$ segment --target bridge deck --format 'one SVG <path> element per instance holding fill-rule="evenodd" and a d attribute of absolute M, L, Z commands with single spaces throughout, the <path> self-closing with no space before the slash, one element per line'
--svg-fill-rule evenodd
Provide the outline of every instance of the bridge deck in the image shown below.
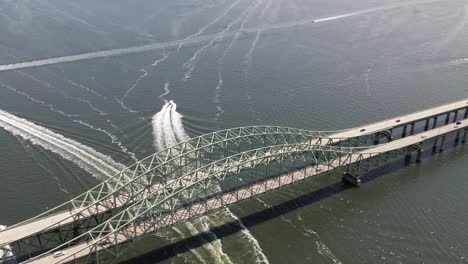
<path fill-rule="evenodd" d="M 390 129 L 394 127 L 413 123 L 434 116 L 457 110 L 463 109 L 468 107 L 468 99 L 465 100 L 451 103 L 402 116 L 351 129 L 344 132 L 339 133 L 329 136 L 332 138 L 351 138 Z M 10 244 L 11 243 L 33 235 L 45 230 L 50 227 L 57 228 L 52 226 L 60 221 L 62 226 L 73 222 L 72 212 L 65 212 L 57 214 L 44 218 L 29 222 L 23 225 L 12 228 L 8 228 L 0 232 L 0 245 Z M 108 210 L 107 208 L 102 206 L 97 208 L 94 212 L 95 214 L 102 213 Z M 91 212 L 86 212 L 89 216 L 94 214 Z M 80 211 L 80 208 L 73 211 Z M 401 121 L 396 122 L 397 118 Z M 366 131 L 361 132 L 362 128 Z"/>
<path fill-rule="evenodd" d="M 455 102 L 444 105 L 431 108 L 401 116 L 358 127 L 339 133 L 335 134 L 329 137 L 340 138 L 356 137 L 358 136 L 375 133 L 376 132 L 387 130 L 394 127 L 409 124 L 423 120 L 427 119 L 427 118 L 462 109 L 468 109 L 468 99 L 463 100 Z M 365 131 L 361 133 L 361 129 L 365 129 Z M 397 120 L 401 120 L 398 123 Z"/>
<path fill-rule="evenodd" d="M 189 210 L 194 211 L 201 212 L 223 207 L 265 192 L 321 174 L 331 171 L 340 164 L 339 160 L 332 161 L 332 166 L 321 165 L 317 166 L 313 166 L 276 177 L 250 186 L 236 191 L 240 195 L 236 196 L 231 193 L 225 193 L 221 198 L 224 202 L 220 204 L 219 199 L 213 198 L 207 201 L 208 206 L 202 203 L 193 205 Z M 451 124 L 419 134 L 413 135 L 374 147 L 361 152 L 361 154 L 372 154 L 364 156 L 364 158 L 370 158 L 391 151 L 408 147 L 439 136 L 457 131 L 457 130 L 468 129 L 468 120 L 463 120 L 460 125 Z M 74 259 L 66 259 L 74 254 L 76 258 L 85 257 L 91 253 L 88 247 L 88 243 L 84 243 L 65 249 L 66 256 L 55 258 L 51 255 L 44 256 L 33 260 L 27 263 L 42 264 L 56 263 L 60 261 L 70 262 Z M 112 238 L 111 243 L 97 249 L 102 250 L 106 247 L 112 246 L 127 241 L 127 236 L 120 234 Z M 188 209 L 182 208 L 174 213 L 179 222 L 189 219 L 190 214 Z M 161 221 L 162 224 L 156 227 L 153 231 L 173 224 L 170 220 L 173 216 L 167 215 L 167 221 Z M 353 155 L 349 163 L 354 163 L 358 161 L 360 155 Z M 136 228 L 136 236 L 143 234 L 143 228 Z M 124 232 L 130 234 L 134 234 L 134 229 L 132 228 Z M 145 225 L 145 222 L 140 225 Z"/>

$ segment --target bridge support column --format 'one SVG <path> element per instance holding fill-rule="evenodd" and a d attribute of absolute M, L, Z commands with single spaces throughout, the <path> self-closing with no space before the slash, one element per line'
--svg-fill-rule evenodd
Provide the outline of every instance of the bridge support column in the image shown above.
<path fill-rule="evenodd" d="M 427 119 L 426 120 L 424 128 L 424 131 L 427 131 L 429 128 L 430 118 L 429 118 Z"/>
<path fill-rule="evenodd" d="M 361 183 L 362 182 L 360 178 L 351 174 L 347 172 L 343 174 L 342 180 L 343 182 L 349 184 L 353 185 L 355 187 L 360 187 Z"/>
<path fill-rule="evenodd" d="M 445 134 L 441 136 L 441 142 L 439 150 L 439 152 L 443 152 L 444 151 L 444 147 L 446 136 Z"/>
<path fill-rule="evenodd" d="M 432 149 L 432 153 L 437 153 L 437 149 L 439 137 L 436 137 L 434 141 L 434 143 Z"/>
<path fill-rule="evenodd" d="M 416 160 L 417 163 L 421 163 L 422 161 L 423 154 L 423 150 L 422 148 L 418 150 Z"/>
<path fill-rule="evenodd" d="M 458 112 L 459 112 L 457 109 L 454 113 L 456 114 L 454 114 L 453 123 L 455 123 L 457 121 L 458 117 Z"/>
<path fill-rule="evenodd" d="M 402 133 L 402 138 L 405 138 L 407 133 L 407 125 L 404 125 Z"/>
<path fill-rule="evenodd" d="M 468 107 L 466 108 L 465 109 L 464 119 L 467 119 L 468 117 Z"/>
<path fill-rule="evenodd" d="M 465 129 L 463 135 L 462 140 L 462 144 L 465 144 L 467 139 L 468 129 Z"/>
<path fill-rule="evenodd" d="M 447 114 L 445 122 L 445 125 L 449 124 L 451 115 L 452 112 L 450 112 L 448 113 Z"/>
<path fill-rule="evenodd" d="M 438 119 L 438 118 L 436 115 L 434 118 L 433 125 L 432 129 L 435 129 L 437 125 Z"/>
<path fill-rule="evenodd" d="M 414 135 L 415 129 L 415 123 L 411 123 L 410 135 Z"/>
<path fill-rule="evenodd" d="M 405 164 L 410 164 L 411 162 L 412 155 L 411 152 L 408 152 L 405 156 L 404 158 Z"/>
<path fill-rule="evenodd" d="M 455 140 L 455 142 L 454 142 L 456 146 L 458 144 L 460 140 L 460 136 L 461 132 L 459 129 L 456 133 Z"/>

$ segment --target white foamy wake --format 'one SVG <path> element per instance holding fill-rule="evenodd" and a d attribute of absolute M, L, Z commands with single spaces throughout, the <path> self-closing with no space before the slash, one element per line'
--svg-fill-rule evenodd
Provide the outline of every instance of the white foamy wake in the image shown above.
<path fill-rule="evenodd" d="M 257 9 L 263 2 L 263 0 L 259 0 L 255 2 L 255 3 L 252 7 L 247 9 L 245 13 L 243 14 L 242 19 L 242 20 L 239 27 L 233 37 L 229 45 L 224 52 L 224 56 L 231 50 L 234 44 L 240 35 L 244 30 L 245 29 L 245 25 L 249 20 L 251 16 L 255 13 Z"/>
<path fill-rule="evenodd" d="M 71 99 L 82 102 L 88 105 L 88 106 L 91 110 L 96 112 L 101 116 L 107 116 L 110 115 L 106 112 L 102 110 L 97 107 L 90 101 L 86 99 L 81 98 L 72 96 L 65 96 L 65 98 Z"/>
<path fill-rule="evenodd" d="M 178 49 L 179 51 L 182 47 L 185 41 L 192 39 L 195 37 L 200 35 L 211 26 L 215 24 L 228 14 L 240 1 L 241 0 L 236 0 L 218 16 L 213 20 L 200 29 L 200 30 L 184 39 L 182 41 L 178 47 Z"/>
<path fill-rule="evenodd" d="M 4 71 L 18 69 L 36 67 L 61 63 L 100 58 L 123 55 L 127 54 L 138 53 L 146 51 L 171 47 L 177 47 L 182 44 L 192 44 L 210 41 L 210 45 L 214 43 L 215 41 L 234 36 L 238 33 L 236 32 L 228 32 L 229 29 L 218 33 L 205 35 L 201 35 L 185 40 L 184 39 L 150 44 L 110 50 L 106 50 L 94 52 L 72 55 L 17 63 L 0 65 L 0 71 Z M 309 24 L 341 19 L 353 16 L 361 15 L 374 12 L 425 3 L 437 2 L 442 0 L 421 0 L 419 1 L 415 1 L 386 5 L 381 7 L 334 16 L 317 19 L 311 18 L 294 21 L 244 29 L 243 32 L 248 33 L 253 33 L 262 30 L 262 31 L 282 29 Z M 205 46 L 197 55 L 205 49 L 207 48 Z"/>
<path fill-rule="evenodd" d="M 220 261 L 216 263 L 220 263 L 233 264 L 233 263 L 227 254 L 223 251 L 221 242 L 214 233 L 210 231 L 211 226 L 210 223 L 211 222 L 209 217 L 208 216 L 204 216 L 200 218 L 200 222 L 202 226 L 202 231 L 205 232 L 209 232 L 210 236 L 212 236 L 215 240 L 211 243 L 213 248 L 215 249 L 213 253 L 211 254 L 215 255 Z"/>
<path fill-rule="evenodd" d="M 227 208 L 224 211 L 227 215 L 236 221 L 237 221 L 242 230 L 241 231 L 241 232 L 244 236 L 252 245 L 257 259 L 256 258 L 256 263 L 262 263 L 269 264 L 269 260 L 263 252 L 260 246 L 258 241 L 249 231 L 242 221 Z"/>
<path fill-rule="evenodd" d="M 0 126 L 6 130 L 13 134 L 60 155 L 64 158 L 73 162 L 94 176 L 100 179 L 105 179 L 117 173 L 125 167 L 125 166 L 115 161 L 110 157 L 98 152 L 91 148 L 50 130 L 26 120 L 15 116 L 0 109 Z"/>
<path fill-rule="evenodd" d="M 98 92 L 93 89 L 90 88 L 81 84 L 79 84 L 71 80 L 67 80 L 68 83 L 74 86 L 84 90 L 97 96 L 104 98 L 106 98 L 105 96 Z"/>
<path fill-rule="evenodd" d="M 216 105 L 217 112 L 216 113 L 215 121 L 219 121 L 220 117 L 225 111 L 221 103 L 221 97 L 223 84 L 223 80 L 221 70 L 222 72 L 222 67 L 225 58 L 237 39 L 239 35 L 243 30 L 245 25 L 248 21 L 250 15 L 258 8 L 262 1 L 258 1 L 253 7 L 246 10 L 241 16 L 243 20 L 239 28 L 236 33 L 233 37 L 230 43 L 221 56 L 218 61 L 218 82 L 215 91 L 214 102 Z M 258 41 L 260 31 L 258 31 L 253 45 L 250 49 L 248 53 L 250 55 L 252 54 Z M 270 0 L 267 4 L 263 9 L 259 18 L 263 19 L 266 11 L 269 7 L 272 1 Z"/>
<path fill-rule="evenodd" d="M 204 216 L 200 218 L 200 227 L 196 226 L 190 222 L 185 222 L 185 226 L 188 230 L 188 233 L 193 236 L 198 234 L 201 232 L 208 232 L 213 238 L 217 239 L 213 241 L 214 242 L 206 243 L 201 247 L 195 250 L 191 250 L 192 253 L 201 257 L 200 260 L 203 263 L 219 263 L 232 264 L 232 262 L 229 257 L 229 256 L 224 253 L 222 249 L 222 245 L 221 241 L 217 238 L 215 234 L 209 231 L 209 226 L 206 221 L 209 221 L 209 217 Z M 200 250 L 204 250 L 208 254 L 201 254 Z"/>
<path fill-rule="evenodd" d="M 448 63 L 451 66 L 456 66 L 461 65 L 468 64 L 468 58 L 462 58 L 464 59 L 459 59 L 453 60 Z"/>
<path fill-rule="evenodd" d="M 44 106 L 48 108 L 52 111 L 61 115 L 65 117 L 72 118 L 78 117 L 80 115 L 68 114 L 66 113 L 61 110 L 57 109 L 54 105 L 47 103 L 41 100 L 37 99 L 26 93 L 17 89 L 10 85 L 2 83 L 0 83 L 0 86 L 5 88 L 20 95 L 33 102 Z"/>
<path fill-rule="evenodd" d="M 176 111 L 177 105 L 171 100 L 162 107 L 161 111 L 154 115 L 153 120 L 153 127 L 154 145 L 156 149 L 161 150 L 189 138 L 184 129 L 182 121 L 182 115 Z M 247 240 L 252 244 L 258 263 L 269 263 L 267 258 L 261 249 L 257 241 L 238 218 L 228 209 L 224 209 L 226 216 L 236 220 L 242 228 L 242 233 Z M 204 247 L 209 252 L 211 257 L 221 262 L 218 263 L 232 263 L 229 257 L 222 250 L 222 245 L 220 240 L 216 238 L 215 242 L 210 243 Z M 203 227 L 199 230 L 194 227 L 191 223 L 188 223 L 184 226 L 189 229 L 191 235 L 200 232 L 209 232 L 209 224 L 205 222 L 209 219 L 206 217 L 201 219 Z M 200 262 L 205 263 L 205 259 L 196 250 L 192 250 L 192 252 Z M 178 229 L 174 228 L 181 236 L 185 236 L 186 234 Z"/>
<path fill-rule="evenodd" d="M 114 98 L 119 105 L 125 110 L 131 113 L 139 113 L 138 111 L 131 108 L 125 105 L 125 103 L 121 100 L 117 99 L 119 98 Z"/>
<path fill-rule="evenodd" d="M 256 32 L 255 37 L 247 53 L 245 54 L 243 63 L 247 66 L 245 66 L 244 74 L 247 78 L 250 69 L 252 65 L 253 54 L 256 48 L 262 34 L 263 30 L 260 30 Z M 260 14 L 258 18 L 259 21 L 263 21 L 267 10 L 271 7 L 272 3 L 272 1 L 271 0 L 267 2 L 267 3 Z"/>
<path fill-rule="evenodd" d="M 163 52 L 161 55 L 163 56 L 159 59 L 158 59 L 148 66 L 141 68 L 139 71 L 143 73 L 134 81 L 132 85 L 130 85 L 128 89 L 125 93 L 123 97 L 124 98 L 128 97 L 130 93 L 134 92 L 133 91 L 139 84 L 142 80 L 149 76 L 149 70 L 156 67 L 158 64 L 164 61 L 169 57 L 169 53 Z"/>
<path fill-rule="evenodd" d="M 160 63 L 164 61 L 169 57 L 170 53 L 168 53 L 164 51 L 163 50 L 162 56 L 163 54 L 163 57 L 159 59 L 158 59 L 151 64 L 152 67 L 155 67 Z"/>
<path fill-rule="evenodd" d="M 217 41 L 225 37 L 230 36 L 237 38 L 239 31 L 229 32 L 235 25 L 239 23 L 243 23 L 250 13 L 252 9 L 251 6 L 255 7 L 258 5 L 258 1 L 250 6 L 245 10 L 235 19 L 220 33 L 214 34 L 217 36 L 213 38 L 212 37 L 210 42 L 198 49 L 188 61 L 183 64 L 183 67 L 185 71 L 185 75 L 184 80 L 186 81 L 191 78 L 191 73 L 194 71 L 198 57 L 212 45 Z M 230 43 L 229 49 L 234 39 Z M 191 38 L 192 41 L 197 38 Z"/>
<path fill-rule="evenodd" d="M 197 260 L 204 264 L 206 264 L 206 263 L 202 255 L 196 250 L 190 250 L 191 253 L 195 256 Z M 182 237 L 185 237 L 186 235 L 185 233 L 180 230 L 176 227 L 172 227 L 172 229 Z M 185 225 L 186 226 L 188 227 L 188 222 L 186 222 Z"/>
<path fill-rule="evenodd" d="M 117 145 L 122 151 L 124 153 L 128 155 L 135 161 L 137 161 L 136 155 L 132 152 L 127 149 L 118 139 L 119 138 L 106 130 L 101 128 L 97 128 L 81 120 L 75 119 L 80 115 L 68 114 L 63 111 L 58 109 L 53 105 L 40 100 L 35 98 L 30 95 L 15 88 L 11 86 L 6 84 L 0 83 L 0 86 L 8 89 L 26 98 L 31 101 L 42 105 L 48 107 L 52 111 L 70 119 L 74 122 L 84 126 L 88 128 L 104 134 L 105 135 L 110 138 L 111 142 Z M 67 98 L 75 100 L 86 103 L 92 110 L 97 112 L 103 116 L 108 115 L 107 113 L 94 106 L 90 101 L 82 98 L 72 97 L 64 95 L 66 99 Z M 111 121 L 107 120 L 111 125 L 113 125 Z"/>
<path fill-rule="evenodd" d="M 142 73 L 128 89 L 125 93 L 123 97 L 125 98 L 126 97 L 137 87 L 140 81 L 144 79 L 144 78 L 148 76 L 148 70 L 146 68 L 142 68 L 141 67 L 140 72 L 142 72 Z"/>
<path fill-rule="evenodd" d="M 342 264 L 342 263 L 332 252 L 324 243 L 320 241 L 316 241 L 318 251 L 320 254 L 329 258 L 333 261 L 334 264 Z"/>
<path fill-rule="evenodd" d="M 179 142 L 184 140 L 188 138 L 183 127 L 182 120 L 182 116 L 176 110 L 176 104 L 171 100 L 162 107 L 161 111 L 154 115 L 152 119 L 153 131 L 154 144 L 155 148 L 159 151 L 177 144 Z"/>
<path fill-rule="evenodd" d="M 215 93 L 214 102 L 216 105 L 217 110 L 216 115 L 216 121 L 220 121 L 219 120 L 221 116 L 225 111 L 221 103 L 221 97 L 223 84 L 223 80 L 222 76 L 221 69 L 219 69 L 221 66 L 218 67 L 218 83 L 215 89 Z"/>
<path fill-rule="evenodd" d="M 165 99 L 165 95 L 166 96 L 170 93 L 169 86 L 169 82 L 166 82 L 164 86 L 164 93 L 160 95 L 159 94 L 159 98 L 165 101 L 166 102 L 168 101 Z"/>
<path fill-rule="evenodd" d="M 157 151 L 160 151 L 166 148 L 166 143 L 164 139 L 163 122 L 164 117 L 167 111 L 167 104 L 165 104 L 161 110 L 161 111 L 154 115 L 152 119 L 153 133 L 153 140 L 154 138 L 153 144 Z"/>
<path fill-rule="evenodd" d="M 104 134 L 110 138 L 112 143 L 116 145 L 120 148 L 122 152 L 130 156 L 134 162 L 138 162 L 138 159 L 134 153 L 128 150 L 128 148 L 124 146 L 122 142 L 119 140 L 117 136 L 111 133 L 104 129 L 98 128 L 90 124 L 80 120 L 73 120 L 73 121 L 91 129 L 100 132 Z"/>
<path fill-rule="evenodd" d="M 153 116 L 153 127 L 154 145 L 157 150 L 162 150 L 189 138 L 183 127 L 182 120 L 182 116 L 176 110 L 176 104 L 171 100 L 168 102 L 164 99 L 166 103 L 158 113 Z M 227 255 L 222 250 L 222 244 L 218 239 L 214 242 L 205 244 L 201 249 L 206 251 L 215 263 L 232 263 Z M 176 227 L 171 228 L 183 238 L 189 235 L 197 235 L 200 231 L 191 223 L 187 221 L 184 225 L 188 232 L 185 232 Z M 200 251 L 200 249 L 189 250 L 198 262 L 203 263 L 210 263 Z M 165 93 L 159 97 L 162 98 L 169 93 L 168 86 L 167 84 L 165 87 Z M 202 231 L 208 232 L 210 228 L 202 228 Z M 172 235 L 170 239 L 174 238 Z"/>

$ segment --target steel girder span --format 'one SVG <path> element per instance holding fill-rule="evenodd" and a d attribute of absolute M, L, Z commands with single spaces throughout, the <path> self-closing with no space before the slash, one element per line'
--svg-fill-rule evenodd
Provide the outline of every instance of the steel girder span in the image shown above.
<path fill-rule="evenodd" d="M 31 260 L 40 259 L 59 249 L 65 249 L 69 256 L 61 262 L 66 262 L 83 257 L 88 256 L 87 262 L 107 260 L 115 259 L 127 249 L 132 243 L 145 235 L 156 231 L 162 228 L 176 224 L 226 206 L 233 203 L 293 182 L 303 179 L 314 170 L 316 174 L 324 171 L 346 166 L 356 162 L 378 156 L 380 153 L 366 153 L 361 149 L 338 147 L 301 143 L 264 147 L 239 153 L 207 164 L 166 182 L 153 189 L 149 195 L 126 208 L 103 223 L 95 227 L 78 237 Z M 302 172 L 289 173 L 303 167 Z M 289 175 L 281 181 L 284 174 Z M 270 181 L 269 185 L 263 184 Z"/>
<path fill-rule="evenodd" d="M 271 126 L 253 126 L 222 130 L 196 137 L 154 154 L 130 166 L 97 186 L 67 202 L 37 216 L 7 228 L 11 230 L 51 216 L 56 216 L 57 220 L 36 231 L 27 237 L 22 237 L 10 244 L 17 256 L 28 255 L 45 250 L 63 243 L 105 220 L 119 208 L 124 208 L 128 205 L 146 197 L 157 184 L 163 183 L 169 179 L 177 177 L 206 164 L 240 152 L 260 147 L 290 143 L 331 144 L 337 142 L 344 142 L 343 139 L 331 139 L 330 135 L 339 131 L 320 132 L 294 128 Z M 8 243 L 2 243 L 0 246 L 9 252 Z M 359 144 L 358 140 L 354 144 Z"/>

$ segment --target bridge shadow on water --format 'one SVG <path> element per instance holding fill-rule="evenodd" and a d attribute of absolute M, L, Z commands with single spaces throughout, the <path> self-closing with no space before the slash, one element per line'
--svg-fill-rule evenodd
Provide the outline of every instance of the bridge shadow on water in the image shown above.
<path fill-rule="evenodd" d="M 166 260 L 175 257 L 180 254 L 195 249 L 219 239 L 235 234 L 243 230 L 238 221 L 232 221 L 193 236 L 178 241 L 151 251 L 123 262 L 127 264 L 151 264 Z M 354 187 L 341 181 L 321 188 L 315 191 L 299 196 L 295 198 L 243 217 L 238 219 L 243 223 L 246 228 L 250 228 L 294 211 L 301 208 L 311 205 L 327 198 L 343 192 Z M 373 170 L 361 177 L 363 185 L 387 174 L 409 166 L 414 163 L 414 157 L 410 160 L 403 158 L 387 165 Z M 425 160 L 438 154 L 430 151 L 425 151 L 423 157 Z M 455 148 L 452 142 L 444 144 L 446 150 Z M 292 185 L 285 188 L 290 188 L 294 186 Z"/>

